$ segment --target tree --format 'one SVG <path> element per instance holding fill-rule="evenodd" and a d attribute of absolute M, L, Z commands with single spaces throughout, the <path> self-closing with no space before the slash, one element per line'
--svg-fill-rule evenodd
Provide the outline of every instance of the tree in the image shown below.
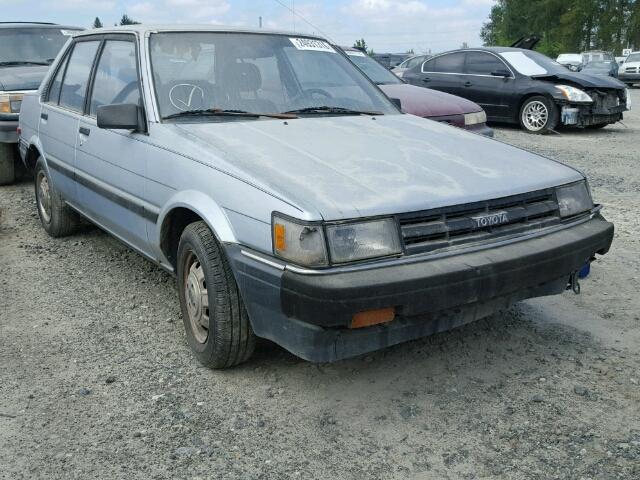
<path fill-rule="evenodd" d="M 498 45 L 507 46 L 522 37 L 536 34 L 542 38 L 536 49 L 550 56 L 554 56 L 563 52 L 579 52 L 591 49 L 601 49 L 620 54 L 621 49 L 630 46 L 640 47 L 640 0 L 497 0 L 490 13 L 488 20 L 482 27 L 481 37 L 486 45 Z"/>
<path fill-rule="evenodd" d="M 361 50 L 365 52 L 367 51 L 367 46 L 366 42 L 363 37 L 362 39 L 358 40 L 356 40 L 353 46 L 353 48 L 355 48 Z"/>
<path fill-rule="evenodd" d="M 96 17 L 93 23 L 93 28 L 102 28 L 103 26 L 102 22 L 100 21 L 99 17 Z"/>
<path fill-rule="evenodd" d="M 121 17 L 120 24 L 121 26 L 126 25 L 136 25 L 141 23 L 130 18 L 127 14 L 123 14 L 122 19 Z"/>

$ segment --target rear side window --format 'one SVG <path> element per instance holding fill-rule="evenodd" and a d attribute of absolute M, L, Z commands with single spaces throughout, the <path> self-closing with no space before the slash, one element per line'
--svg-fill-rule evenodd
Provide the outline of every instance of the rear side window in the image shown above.
<path fill-rule="evenodd" d="M 81 113 L 84 111 L 84 106 L 87 87 L 92 66 L 99 43 L 98 41 L 89 41 L 87 42 L 80 42 L 76 44 L 69 60 L 64 79 L 62 83 L 60 94 L 59 105 Z"/>
<path fill-rule="evenodd" d="M 135 46 L 133 42 L 112 40 L 106 42 L 101 54 L 96 71 L 90 107 L 90 115 L 95 116 L 98 106 L 121 103 L 139 104 L 140 92 L 138 78 Z"/>
<path fill-rule="evenodd" d="M 463 73 L 465 56 L 464 52 L 459 52 L 438 56 L 424 63 L 423 69 L 425 72 L 446 73 Z"/>
<path fill-rule="evenodd" d="M 494 72 L 507 70 L 506 65 L 500 60 L 492 54 L 480 52 L 467 52 L 465 72 L 469 74 L 482 75 L 490 75 Z"/>

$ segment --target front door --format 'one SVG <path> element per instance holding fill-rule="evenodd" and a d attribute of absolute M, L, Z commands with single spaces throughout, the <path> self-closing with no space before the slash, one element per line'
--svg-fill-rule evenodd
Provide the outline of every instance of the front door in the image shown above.
<path fill-rule="evenodd" d="M 139 141 L 144 134 L 122 130 L 110 130 L 98 128 L 96 118 L 98 106 L 114 104 L 132 104 L 141 105 L 141 96 L 135 35 L 105 36 L 93 76 L 91 92 L 86 107 L 86 113 L 80 120 L 78 126 L 76 156 L 79 207 L 89 216 L 134 248 L 145 253 L 149 251 L 146 228 L 153 214 L 146 203 L 144 190 L 146 165 L 146 144 Z"/>
<path fill-rule="evenodd" d="M 509 100 L 515 87 L 515 79 L 511 71 L 502 60 L 490 53 L 478 51 L 470 51 L 466 53 L 464 89 L 462 96 L 480 105 L 485 111 L 489 119 L 496 121 L 504 121 L 511 120 L 512 116 L 510 112 Z"/>

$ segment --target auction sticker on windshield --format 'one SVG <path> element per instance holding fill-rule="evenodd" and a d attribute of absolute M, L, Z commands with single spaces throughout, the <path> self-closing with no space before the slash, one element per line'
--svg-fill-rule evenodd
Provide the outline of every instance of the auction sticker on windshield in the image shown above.
<path fill-rule="evenodd" d="M 316 39 L 302 38 L 290 38 L 290 40 L 295 47 L 299 50 L 309 50 L 316 51 L 331 52 L 335 53 L 335 51 L 327 42 L 320 40 Z"/>

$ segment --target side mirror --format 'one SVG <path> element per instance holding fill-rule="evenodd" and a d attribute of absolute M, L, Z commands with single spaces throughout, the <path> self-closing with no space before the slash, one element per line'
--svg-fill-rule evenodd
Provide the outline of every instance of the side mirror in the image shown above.
<path fill-rule="evenodd" d="M 391 102 L 395 105 L 397 106 L 397 108 L 401 110 L 402 108 L 401 100 L 398 98 L 390 98 Z"/>
<path fill-rule="evenodd" d="M 501 77 L 511 77 L 511 72 L 508 70 L 504 69 L 500 69 L 498 70 L 492 71 L 491 74 L 492 76 Z"/>
<path fill-rule="evenodd" d="M 119 129 L 132 130 L 140 132 L 146 132 L 146 123 L 143 117 L 142 110 L 137 104 L 113 104 L 107 105 L 99 106 L 97 110 L 97 124 L 99 128 L 108 129 Z"/>

